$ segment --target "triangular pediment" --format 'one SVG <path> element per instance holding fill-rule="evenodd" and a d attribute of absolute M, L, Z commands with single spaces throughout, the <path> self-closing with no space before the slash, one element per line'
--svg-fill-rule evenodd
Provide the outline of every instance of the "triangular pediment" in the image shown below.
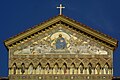
<path fill-rule="evenodd" d="M 77 35 L 82 35 L 80 36 L 85 35 L 83 36 L 87 38 L 88 37 L 92 39 L 92 38 L 97 42 L 101 43 L 105 46 L 110 47 L 108 48 L 115 49 L 117 46 L 117 40 L 110 37 L 104 34 L 94 30 L 87 26 L 74 20 L 67 17 L 63 15 L 59 15 L 57 16 L 56 16 L 40 24 L 39 24 L 32 28 L 27 30 L 26 31 L 19 34 L 5 41 L 5 44 L 8 48 L 13 47 L 22 43 L 26 43 L 28 40 L 28 42 L 33 40 L 39 37 L 39 36 L 44 39 L 48 37 L 46 36 L 53 36 L 51 35 L 58 36 L 58 34 L 60 34 L 72 36 L 75 38 L 76 36 L 76 38 L 81 37 Z M 69 37 L 67 40 L 68 40 L 71 38 Z M 56 33 L 57 35 L 54 34 Z"/>

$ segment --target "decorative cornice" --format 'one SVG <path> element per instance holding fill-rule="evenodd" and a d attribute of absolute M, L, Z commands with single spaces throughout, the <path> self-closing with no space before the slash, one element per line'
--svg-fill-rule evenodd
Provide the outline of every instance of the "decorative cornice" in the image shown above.
<path fill-rule="evenodd" d="M 33 27 L 21 33 L 6 40 L 4 42 L 7 47 L 13 44 L 15 44 L 19 41 L 23 39 L 28 37 L 29 36 L 33 35 L 34 37 L 34 33 L 35 34 L 41 30 L 41 31 L 50 26 L 61 21 L 72 26 L 81 31 L 98 39 L 101 41 L 105 42 L 109 45 L 113 47 L 114 47 L 114 49 L 117 47 L 118 43 L 119 42 L 115 39 L 107 35 L 97 31 L 85 25 L 70 18 L 63 15 L 58 15 L 46 21 L 41 23 L 41 24 L 36 25 Z"/>
<path fill-rule="evenodd" d="M 0 80 L 9 80 L 8 77 L 0 77 Z"/>

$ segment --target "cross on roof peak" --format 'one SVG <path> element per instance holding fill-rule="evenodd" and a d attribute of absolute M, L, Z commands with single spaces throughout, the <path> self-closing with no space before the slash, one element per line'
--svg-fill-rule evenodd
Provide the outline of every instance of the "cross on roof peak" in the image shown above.
<path fill-rule="evenodd" d="M 62 5 L 61 3 L 59 7 L 56 7 L 60 9 L 60 15 L 62 15 L 62 9 L 66 8 L 62 6 Z"/>

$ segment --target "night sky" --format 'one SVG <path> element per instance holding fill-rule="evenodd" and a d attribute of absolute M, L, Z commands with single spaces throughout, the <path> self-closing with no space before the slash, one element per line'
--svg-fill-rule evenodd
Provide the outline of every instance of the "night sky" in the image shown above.
<path fill-rule="evenodd" d="M 6 48 L 5 47 L 3 41 L 19 33 L 24 31 L 29 28 L 40 23 L 49 19 L 59 14 L 59 9 L 56 9 L 57 5 L 58 7 L 61 2 L 66 8 L 62 11 L 64 15 L 73 19 L 77 21 L 87 25 L 94 29 L 99 31 L 112 37 L 118 40 L 119 42 L 120 38 L 120 0 L 0 0 L 0 76 L 4 77 L 8 75 L 8 53 Z M 115 50 L 114 55 L 114 65 L 113 63 L 114 69 L 114 76 L 120 76 L 120 45 L 117 46 L 119 47 Z"/>

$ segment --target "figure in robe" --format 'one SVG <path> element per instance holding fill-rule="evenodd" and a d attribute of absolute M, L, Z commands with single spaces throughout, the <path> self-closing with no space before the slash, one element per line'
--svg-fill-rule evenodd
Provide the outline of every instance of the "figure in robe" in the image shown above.
<path fill-rule="evenodd" d="M 15 64 L 13 66 L 13 74 L 16 74 L 16 70 L 17 68 Z"/>
<path fill-rule="evenodd" d="M 38 65 L 37 69 L 37 73 L 40 74 L 41 72 L 41 68 L 42 70 L 41 65 Z"/>
<path fill-rule="evenodd" d="M 49 75 L 49 73 L 50 67 L 47 63 L 46 68 L 46 70 Z"/>
<path fill-rule="evenodd" d="M 107 63 L 104 67 L 106 74 L 108 74 L 108 66 Z"/>
<path fill-rule="evenodd" d="M 67 68 L 65 64 L 63 67 L 64 74 L 68 73 L 67 72 Z"/>
<path fill-rule="evenodd" d="M 89 75 L 90 74 L 92 74 L 92 67 L 90 63 L 88 66 Z"/>
<path fill-rule="evenodd" d="M 21 69 L 21 73 L 24 74 L 25 72 L 25 68 L 24 64 L 22 64 Z"/>
<path fill-rule="evenodd" d="M 80 73 L 83 74 L 83 70 L 84 68 L 82 64 L 81 63 L 79 67 L 80 69 Z"/>
<path fill-rule="evenodd" d="M 65 49 L 66 47 L 66 41 L 65 40 L 62 36 L 62 34 L 59 34 L 59 36 L 56 41 L 56 49 Z"/>
<path fill-rule="evenodd" d="M 55 70 L 55 74 L 59 73 L 58 72 L 58 65 L 56 64 L 54 68 Z"/>
<path fill-rule="evenodd" d="M 100 72 L 100 65 L 98 63 L 96 66 L 97 74 L 101 73 Z"/>
<path fill-rule="evenodd" d="M 75 66 L 73 63 L 71 68 L 72 70 L 72 74 L 74 74 Z"/>
<path fill-rule="evenodd" d="M 29 67 L 30 74 L 34 73 L 33 72 L 33 67 L 32 63 Z"/>

